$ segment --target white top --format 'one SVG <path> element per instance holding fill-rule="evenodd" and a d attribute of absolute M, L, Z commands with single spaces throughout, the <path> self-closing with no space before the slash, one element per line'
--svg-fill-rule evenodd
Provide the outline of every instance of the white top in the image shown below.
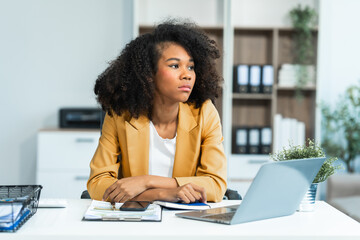
<path fill-rule="evenodd" d="M 149 159 L 149 175 L 154 175 L 166 177 L 172 177 L 172 176 L 176 146 L 176 136 L 172 139 L 165 139 L 159 136 L 155 127 L 150 120 L 150 124 Z"/>

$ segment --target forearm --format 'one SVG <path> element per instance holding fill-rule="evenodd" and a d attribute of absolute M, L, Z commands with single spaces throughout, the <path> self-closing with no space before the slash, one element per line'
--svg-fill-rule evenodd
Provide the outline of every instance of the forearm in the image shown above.
<path fill-rule="evenodd" d="M 163 195 L 163 193 L 164 189 L 148 189 L 132 199 L 130 200 L 135 201 L 152 201 L 150 202 L 157 200 L 163 200 L 161 196 Z"/>
<path fill-rule="evenodd" d="M 146 176 L 146 185 L 147 189 L 151 189 L 160 188 L 165 189 L 172 188 L 176 188 L 179 186 L 177 182 L 174 178 L 164 177 L 152 175 L 148 175 L 150 176 Z"/>

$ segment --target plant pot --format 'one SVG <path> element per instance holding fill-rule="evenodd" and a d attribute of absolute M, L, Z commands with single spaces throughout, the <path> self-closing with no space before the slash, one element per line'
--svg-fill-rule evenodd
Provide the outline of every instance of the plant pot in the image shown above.
<path fill-rule="evenodd" d="M 305 195 L 299 206 L 299 207 L 298 211 L 305 212 L 310 212 L 314 211 L 315 207 L 315 201 L 318 184 L 319 183 L 312 183 Z"/>

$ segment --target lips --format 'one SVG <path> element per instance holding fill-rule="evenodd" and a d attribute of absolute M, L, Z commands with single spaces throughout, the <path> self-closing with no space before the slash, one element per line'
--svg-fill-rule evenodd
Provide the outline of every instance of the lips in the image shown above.
<path fill-rule="evenodd" d="M 191 90 L 191 86 L 189 85 L 182 85 L 184 86 L 180 86 L 179 89 L 183 91 L 190 92 Z"/>

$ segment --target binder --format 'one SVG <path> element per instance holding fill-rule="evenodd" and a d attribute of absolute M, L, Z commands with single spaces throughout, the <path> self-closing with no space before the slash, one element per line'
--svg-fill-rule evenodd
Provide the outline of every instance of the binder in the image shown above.
<path fill-rule="evenodd" d="M 272 93 L 273 81 L 274 77 L 274 73 L 273 66 L 271 65 L 264 65 L 262 68 L 262 92 L 268 94 L 268 93 Z"/>
<path fill-rule="evenodd" d="M 239 66 L 235 66 L 235 72 L 234 77 L 235 75 L 233 91 L 235 92 L 242 93 L 248 93 L 249 91 L 249 66 L 247 65 L 237 65 Z"/>
<path fill-rule="evenodd" d="M 269 154 L 271 151 L 272 133 L 272 131 L 270 127 L 265 127 L 261 129 L 261 137 L 260 135 L 261 140 L 260 153 L 263 154 Z"/>
<path fill-rule="evenodd" d="M 244 154 L 248 153 L 248 129 L 244 127 L 235 127 L 233 131 L 233 153 Z"/>
<path fill-rule="evenodd" d="M 260 93 L 261 79 L 261 66 L 259 65 L 254 65 L 250 66 L 250 92 L 253 93 Z"/>
<path fill-rule="evenodd" d="M 260 152 L 260 129 L 258 128 L 250 128 L 249 131 L 249 153 L 252 154 L 259 154 Z"/>

